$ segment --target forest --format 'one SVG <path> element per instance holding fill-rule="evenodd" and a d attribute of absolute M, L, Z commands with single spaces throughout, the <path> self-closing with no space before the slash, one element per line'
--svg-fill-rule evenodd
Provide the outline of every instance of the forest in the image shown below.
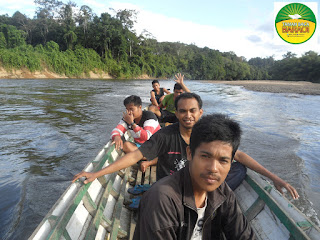
<path fill-rule="evenodd" d="M 293 52 L 287 52 L 281 60 L 275 60 L 273 56 L 265 58 L 256 57 L 249 60 L 237 55 L 233 52 L 222 52 L 205 47 L 200 48 L 193 44 L 186 44 L 178 42 L 159 42 L 146 30 L 138 36 L 134 29 L 138 12 L 126 9 L 118 11 L 111 9 L 114 14 L 103 13 L 98 17 L 88 5 L 78 6 L 72 2 L 65 3 L 55 0 L 35 0 L 37 7 L 35 15 L 32 19 L 17 10 L 11 17 L 7 14 L 0 16 L 0 65 L 7 70 L 16 69 L 28 69 L 32 72 L 45 69 L 69 77 L 77 77 L 87 75 L 90 71 L 97 72 L 102 71 L 108 73 L 115 78 L 135 78 L 145 74 L 152 78 L 171 78 L 176 72 L 181 72 L 189 79 L 204 80 L 283 80 L 320 82 L 320 55 L 312 50 L 299 57 Z"/>

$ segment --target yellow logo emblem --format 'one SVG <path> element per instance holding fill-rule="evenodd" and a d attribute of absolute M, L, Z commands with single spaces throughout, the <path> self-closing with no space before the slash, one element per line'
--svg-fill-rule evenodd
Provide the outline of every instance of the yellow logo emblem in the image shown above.
<path fill-rule="evenodd" d="M 283 40 L 289 43 L 294 44 L 298 44 L 303 43 L 309 40 L 313 35 L 316 29 L 316 18 L 312 10 L 307 6 L 303 4 L 299 3 L 292 3 L 283 7 L 278 13 L 275 20 L 275 27 L 278 34 Z"/>

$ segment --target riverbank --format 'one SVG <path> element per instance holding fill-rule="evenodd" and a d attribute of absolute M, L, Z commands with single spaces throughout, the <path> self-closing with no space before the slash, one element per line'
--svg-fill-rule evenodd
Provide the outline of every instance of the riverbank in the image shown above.
<path fill-rule="evenodd" d="M 55 73 L 50 71 L 46 69 L 39 71 L 31 72 L 30 70 L 26 69 L 18 69 L 7 70 L 3 68 L 0 68 L 0 79 L 57 79 L 69 78 L 67 76 L 60 74 Z M 87 76 L 84 74 L 81 78 L 104 79 L 112 79 L 113 77 L 106 73 L 102 72 L 92 72 L 91 70 Z"/>
<path fill-rule="evenodd" d="M 15 69 L 9 70 L 9 71 L 1 67 L 0 68 L 0 79 L 60 79 L 71 78 L 64 75 L 58 74 L 47 70 L 47 69 L 42 70 L 44 71 L 39 71 L 31 72 L 30 70 L 26 69 L 21 69 L 17 70 Z M 91 71 L 87 74 L 83 74 L 82 76 L 78 77 L 74 77 L 74 78 L 95 79 L 114 79 L 114 77 L 107 73 L 102 71 L 97 70 L 96 72 Z M 148 75 L 144 74 L 133 79 L 151 79 Z"/>
<path fill-rule="evenodd" d="M 309 95 L 320 95 L 320 83 L 314 83 L 302 81 L 286 81 L 264 80 L 243 80 L 231 81 L 205 80 L 201 82 L 208 82 L 212 83 L 242 86 L 248 90 L 256 91 L 261 92 L 284 93 L 293 93 Z M 13 69 L 9 71 L 4 69 L 5 68 L 0 67 L 0 79 L 64 79 L 69 77 L 52 72 L 46 69 L 42 71 L 38 71 L 32 72 L 27 69 L 21 69 L 17 70 Z M 100 71 L 95 71 L 97 72 L 90 71 L 87 75 L 83 74 L 82 76 L 74 78 L 97 79 L 114 79 L 114 77 L 107 73 Z M 132 79 L 156 79 L 145 74 Z"/>
<path fill-rule="evenodd" d="M 282 93 L 293 93 L 309 95 L 320 95 L 320 83 L 314 83 L 301 81 L 295 82 L 297 81 L 285 81 L 263 80 L 249 80 L 227 81 L 214 81 L 208 80 L 207 82 L 219 84 L 223 84 L 232 85 L 242 86 L 248 90 L 263 92 Z"/>

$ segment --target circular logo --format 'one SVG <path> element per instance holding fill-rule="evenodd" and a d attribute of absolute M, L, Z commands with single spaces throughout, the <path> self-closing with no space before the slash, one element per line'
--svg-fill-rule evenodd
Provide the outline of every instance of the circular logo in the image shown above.
<path fill-rule="evenodd" d="M 278 13 L 275 20 L 275 27 L 278 34 L 283 40 L 289 43 L 294 44 L 300 44 L 305 42 L 309 40 L 313 35 L 316 29 L 316 18 L 312 10 L 307 6 L 303 4 L 297 3 L 292 3 L 283 7 Z"/>

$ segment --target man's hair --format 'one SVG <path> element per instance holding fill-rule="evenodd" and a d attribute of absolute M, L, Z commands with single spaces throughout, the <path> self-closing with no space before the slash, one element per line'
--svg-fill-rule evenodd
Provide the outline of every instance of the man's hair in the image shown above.
<path fill-rule="evenodd" d="M 178 102 L 182 99 L 192 99 L 192 98 L 196 99 L 198 103 L 199 109 L 202 109 L 202 101 L 199 95 L 195 94 L 196 93 L 187 92 L 185 93 L 183 93 L 176 97 L 175 102 L 175 109 L 178 110 Z"/>
<path fill-rule="evenodd" d="M 210 114 L 212 115 L 207 115 L 201 118 L 193 127 L 190 139 L 190 148 L 192 156 L 193 157 L 195 153 L 197 147 L 203 142 L 208 143 L 214 141 L 220 141 L 228 143 L 232 146 L 232 160 L 234 157 L 235 153 L 239 147 L 241 135 L 241 129 L 239 124 L 225 115 L 221 114 Z"/>
<path fill-rule="evenodd" d="M 174 90 L 179 90 L 183 89 L 181 85 L 178 83 L 177 82 L 174 86 Z"/>
<path fill-rule="evenodd" d="M 132 103 L 135 105 L 133 106 L 141 106 L 142 104 L 142 102 L 140 97 L 135 95 L 132 95 L 124 99 L 124 106 L 125 106 Z"/>
<path fill-rule="evenodd" d="M 154 83 L 158 83 L 160 85 L 159 81 L 157 80 L 153 80 L 152 82 L 152 86 Z"/>

